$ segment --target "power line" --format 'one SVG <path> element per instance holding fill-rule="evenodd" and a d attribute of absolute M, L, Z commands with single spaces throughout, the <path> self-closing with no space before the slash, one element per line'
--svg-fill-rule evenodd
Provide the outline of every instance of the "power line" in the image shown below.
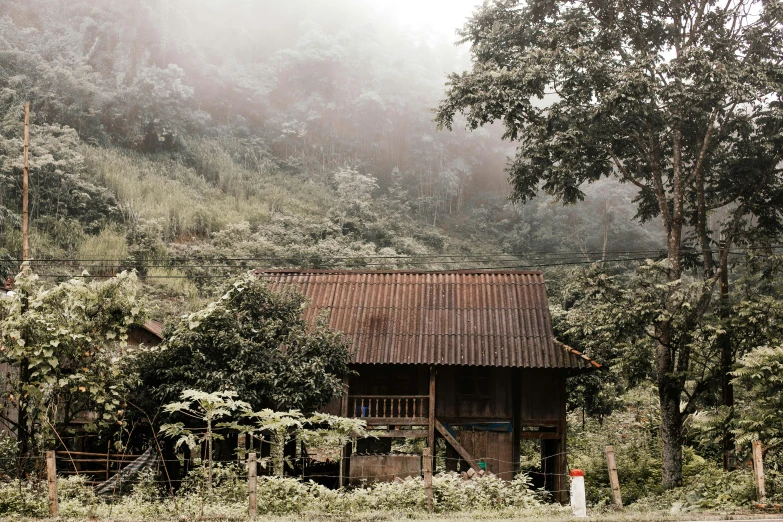
<path fill-rule="evenodd" d="M 470 267 L 462 270 L 488 271 L 497 270 L 528 270 L 540 268 L 564 266 L 575 266 L 579 265 L 592 264 L 600 261 L 589 260 L 591 261 L 579 261 L 559 263 L 522 265 L 488 266 Z M 41 277 L 95 278 L 103 278 L 108 277 L 105 275 L 81 274 L 76 275 L 56 274 L 37 274 Z M 145 275 L 141 279 L 193 279 L 193 276 L 181 275 Z M 606 260 L 607 263 L 619 263 L 631 261 L 636 261 L 648 259 L 648 257 L 638 257 L 636 258 L 616 259 Z M 226 275 L 218 274 L 203 274 L 196 277 L 201 278 L 213 279 L 217 278 L 224 278 Z M 307 274 L 313 276 L 330 276 L 329 268 L 326 268 L 324 272 L 316 272 Z M 268 278 L 277 277 L 272 273 L 267 274 L 259 273 L 257 277 Z M 437 273 L 442 271 L 433 269 L 434 270 L 421 270 L 421 272 L 426 272 Z M 302 270 L 306 271 L 308 269 L 292 269 L 292 271 Z"/>
<path fill-rule="evenodd" d="M 643 254 L 666 254 L 667 250 L 663 248 L 631 249 L 599 251 L 568 251 L 564 252 L 548 251 L 532 251 L 518 254 L 494 252 L 479 254 L 418 254 L 378 255 L 374 254 L 346 256 L 327 256 L 316 254 L 250 256 L 238 257 L 193 256 L 183 257 L 169 257 L 164 264 L 146 266 L 175 267 L 186 267 L 190 265 L 172 265 L 175 263 L 193 261 L 201 262 L 197 266 L 206 266 L 206 262 L 221 262 L 217 266 L 222 266 L 228 262 L 259 261 L 280 261 L 291 262 L 296 260 L 309 261 L 316 259 L 323 261 L 353 261 L 386 259 L 400 261 L 405 260 L 442 259 L 486 259 L 509 258 L 515 259 L 526 258 L 580 256 L 612 254 L 620 255 Z M 128 258 L 80 257 L 82 258 L 44 258 L 30 261 L 37 264 L 52 262 L 72 263 L 81 262 L 94 262 L 141 263 L 145 261 L 134 261 Z M 783 249 L 783 245 L 773 245 L 769 246 L 756 246 L 736 247 L 729 249 L 729 253 L 742 253 L 754 250 L 768 250 Z M 680 254 L 691 254 L 702 255 L 702 251 L 696 248 L 680 249 Z M 151 260 L 162 264 L 163 260 Z"/>

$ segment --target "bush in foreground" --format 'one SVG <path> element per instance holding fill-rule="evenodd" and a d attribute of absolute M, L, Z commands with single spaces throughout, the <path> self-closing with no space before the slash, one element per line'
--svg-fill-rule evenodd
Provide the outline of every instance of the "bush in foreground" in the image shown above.
<path fill-rule="evenodd" d="M 248 497 L 243 470 L 236 465 L 218 469 L 211 497 L 201 485 L 202 471 L 194 469 L 175 496 L 167 496 L 152 473 L 143 473 L 129 494 L 112 499 L 97 497 L 81 476 L 58 480 L 61 516 L 68 518 L 105 518 L 160 519 L 176 516 L 195 517 L 244 518 L 247 514 Z M 385 512 L 423 514 L 425 510 L 424 486 L 421 477 L 395 483 L 379 483 L 363 488 L 335 491 L 311 482 L 304 482 L 295 478 L 259 477 L 258 484 L 258 515 L 274 515 L 329 514 L 340 515 Z M 532 489 L 528 476 L 520 475 L 510 483 L 493 476 L 486 476 L 464 481 L 457 473 L 444 473 L 433 477 L 433 494 L 436 513 L 447 513 L 485 511 L 500 512 L 509 509 L 529 509 L 542 508 L 545 500 L 541 492 Z M 44 483 L 7 483 L 0 486 L 0 516 L 25 516 L 40 517 L 48 515 L 47 494 Z"/>

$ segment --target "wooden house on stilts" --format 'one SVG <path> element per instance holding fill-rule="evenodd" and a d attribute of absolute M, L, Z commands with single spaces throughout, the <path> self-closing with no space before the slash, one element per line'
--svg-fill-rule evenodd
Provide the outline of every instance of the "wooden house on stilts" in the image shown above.
<path fill-rule="evenodd" d="M 552 332 L 543 276 L 538 271 L 452 271 L 446 272 L 285 270 L 256 272 L 276 290 L 294 288 L 312 300 L 306 314 L 311 318 L 327 310 L 331 329 L 343 332 L 352 343 L 354 374 L 346 380 L 347 393 L 334 401 L 327 410 L 346 417 L 362 417 L 378 439 L 367 439 L 377 453 L 363 456 L 361 447 L 344 450 L 350 463 L 344 480 L 382 475 L 390 477 L 404 473 L 406 465 L 383 453 L 393 438 L 425 437 L 434 456 L 445 458 L 446 469 L 461 470 L 484 468 L 507 480 L 520 470 L 520 449 L 523 439 L 539 439 L 545 487 L 562 500 L 568 487 L 566 453 L 566 379 L 575 374 L 600 368 L 599 364 L 557 341 Z"/>

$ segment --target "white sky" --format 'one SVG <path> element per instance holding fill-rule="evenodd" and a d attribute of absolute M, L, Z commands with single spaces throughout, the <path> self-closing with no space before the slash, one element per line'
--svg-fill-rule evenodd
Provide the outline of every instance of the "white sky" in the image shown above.
<path fill-rule="evenodd" d="M 457 40 L 455 30 L 462 27 L 478 5 L 482 4 L 484 0 L 360 0 L 364 3 L 377 9 L 388 20 L 405 28 L 409 28 L 415 31 L 431 31 L 453 42 Z"/>

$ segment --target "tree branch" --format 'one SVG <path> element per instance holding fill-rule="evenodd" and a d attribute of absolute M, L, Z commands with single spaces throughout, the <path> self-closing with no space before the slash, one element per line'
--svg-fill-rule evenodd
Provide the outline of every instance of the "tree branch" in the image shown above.
<path fill-rule="evenodd" d="M 662 178 L 661 155 L 660 146 L 651 135 L 650 139 L 651 143 L 652 158 L 653 176 L 656 194 L 659 203 L 659 207 L 664 221 L 664 227 L 668 237 L 671 231 L 673 225 L 672 216 L 669 210 Z"/>
<path fill-rule="evenodd" d="M 696 36 L 698 32 L 698 27 L 700 24 L 707 4 L 707 0 L 701 0 L 700 6 L 696 15 L 695 20 L 692 24 L 690 30 L 690 34 L 688 39 L 685 45 L 687 47 L 693 44 L 695 40 Z"/>
<path fill-rule="evenodd" d="M 624 179 L 632 183 L 641 189 L 646 189 L 646 186 L 640 182 L 635 178 L 631 175 L 625 166 L 621 161 L 614 153 L 610 148 L 609 153 L 613 161 L 617 167 L 620 171 Z"/>
<path fill-rule="evenodd" d="M 714 128 L 713 126 L 718 114 L 718 109 L 717 107 L 712 110 L 710 115 L 705 133 L 694 170 L 688 175 L 685 181 L 686 185 L 690 183 L 694 178 L 701 175 L 704 161 L 713 134 Z"/>

